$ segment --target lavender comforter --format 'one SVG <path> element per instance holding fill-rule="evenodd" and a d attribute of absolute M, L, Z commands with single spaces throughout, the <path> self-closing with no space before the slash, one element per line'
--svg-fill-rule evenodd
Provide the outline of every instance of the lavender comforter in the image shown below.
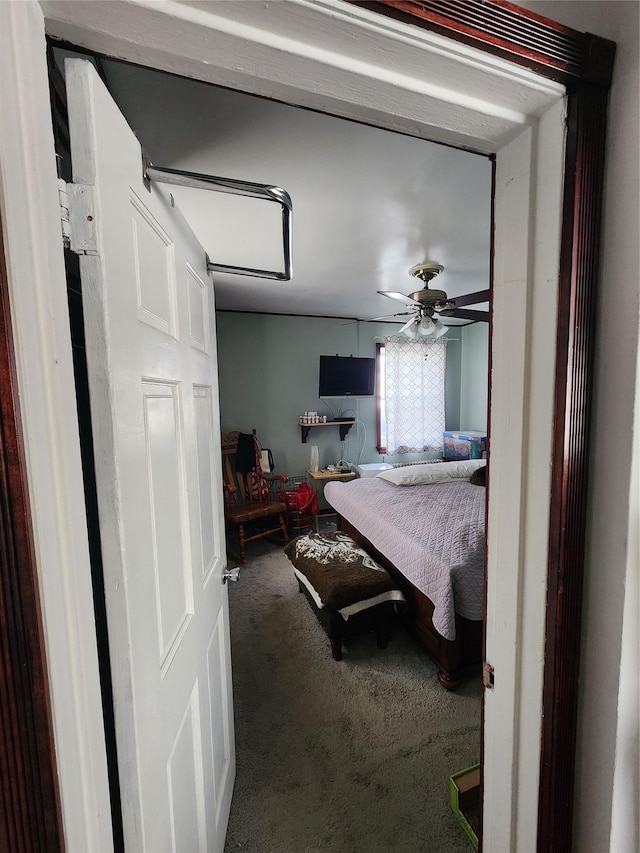
<path fill-rule="evenodd" d="M 484 558 L 485 535 L 485 489 L 472 484 L 467 480 L 457 480 L 426 485 L 396 485 L 379 478 L 364 478 L 346 482 L 329 482 L 324 489 L 325 498 L 337 512 L 353 525 L 416 587 L 427 595 L 434 605 L 433 623 L 436 630 L 446 639 L 455 639 L 455 612 L 469 619 L 480 620 L 483 616 Z"/>

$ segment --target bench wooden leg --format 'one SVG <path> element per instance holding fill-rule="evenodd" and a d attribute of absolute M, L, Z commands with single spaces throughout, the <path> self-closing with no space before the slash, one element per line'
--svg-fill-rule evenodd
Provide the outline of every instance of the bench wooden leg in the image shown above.
<path fill-rule="evenodd" d="M 334 660 L 339 661 L 342 659 L 342 640 L 331 640 L 331 644 L 332 656 Z"/>
<path fill-rule="evenodd" d="M 390 636 L 390 632 L 388 626 L 383 628 L 379 628 L 377 632 L 377 647 L 380 649 L 385 649 L 388 644 Z"/>

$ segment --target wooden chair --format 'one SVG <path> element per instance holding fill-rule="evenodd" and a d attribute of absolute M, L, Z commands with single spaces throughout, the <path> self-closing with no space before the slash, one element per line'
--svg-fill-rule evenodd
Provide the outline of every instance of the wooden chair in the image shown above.
<path fill-rule="evenodd" d="M 236 460 L 240 431 L 221 433 L 225 515 L 228 532 L 237 532 L 239 541 L 239 559 L 242 564 L 246 563 L 245 550 L 246 543 L 275 534 L 281 533 L 285 544 L 290 542 L 285 521 L 285 503 L 278 499 L 278 491 L 289 478 L 282 474 L 263 474 L 257 456 L 252 470 L 245 473 L 236 471 Z M 257 431 L 253 430 L 251 434 L 255 437 Z M 268 494 L 263 494 L 263 489 L 268 490 Z"/>

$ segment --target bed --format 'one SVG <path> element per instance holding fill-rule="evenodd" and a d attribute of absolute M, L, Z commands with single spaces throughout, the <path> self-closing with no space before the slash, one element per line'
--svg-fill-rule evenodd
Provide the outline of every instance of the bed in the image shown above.
<path fill-rule="evenodd" d="M 438 665 L 438 679 L 446 689 L 454 689 L 459 685 L 465 670 L 481 662 L 484 595 L 485 514 L 486 506 L 485 489 L 469 481 L 473 472 L 486 464 L 480 460 L 473 463 L 445 463 L 394 469 L 376 477 L 326 484 L 324 495 L 338 515 L 338 528 L 349 535 L 398 580 L 407 601 L 409 626 Z"/>

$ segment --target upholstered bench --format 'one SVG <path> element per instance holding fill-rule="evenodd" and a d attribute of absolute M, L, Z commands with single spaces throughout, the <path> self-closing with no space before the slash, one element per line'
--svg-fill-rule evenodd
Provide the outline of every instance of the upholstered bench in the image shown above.
<path fill-rule="evenodd" d="M 399 608 L 404 606 L 404 596 L 388 572 L 377 563 L 346 534 L 339 532 L 326 534 L 313 533 L 293 539 L 284 549 L 292 563 L 301 593 L 305 594 L 313 611 L 330 639 L 333 658 L 341 661 L 343 640 L 372 631 L 377 633 L 378 648 L 386 648 L 390 630 Z"/>

